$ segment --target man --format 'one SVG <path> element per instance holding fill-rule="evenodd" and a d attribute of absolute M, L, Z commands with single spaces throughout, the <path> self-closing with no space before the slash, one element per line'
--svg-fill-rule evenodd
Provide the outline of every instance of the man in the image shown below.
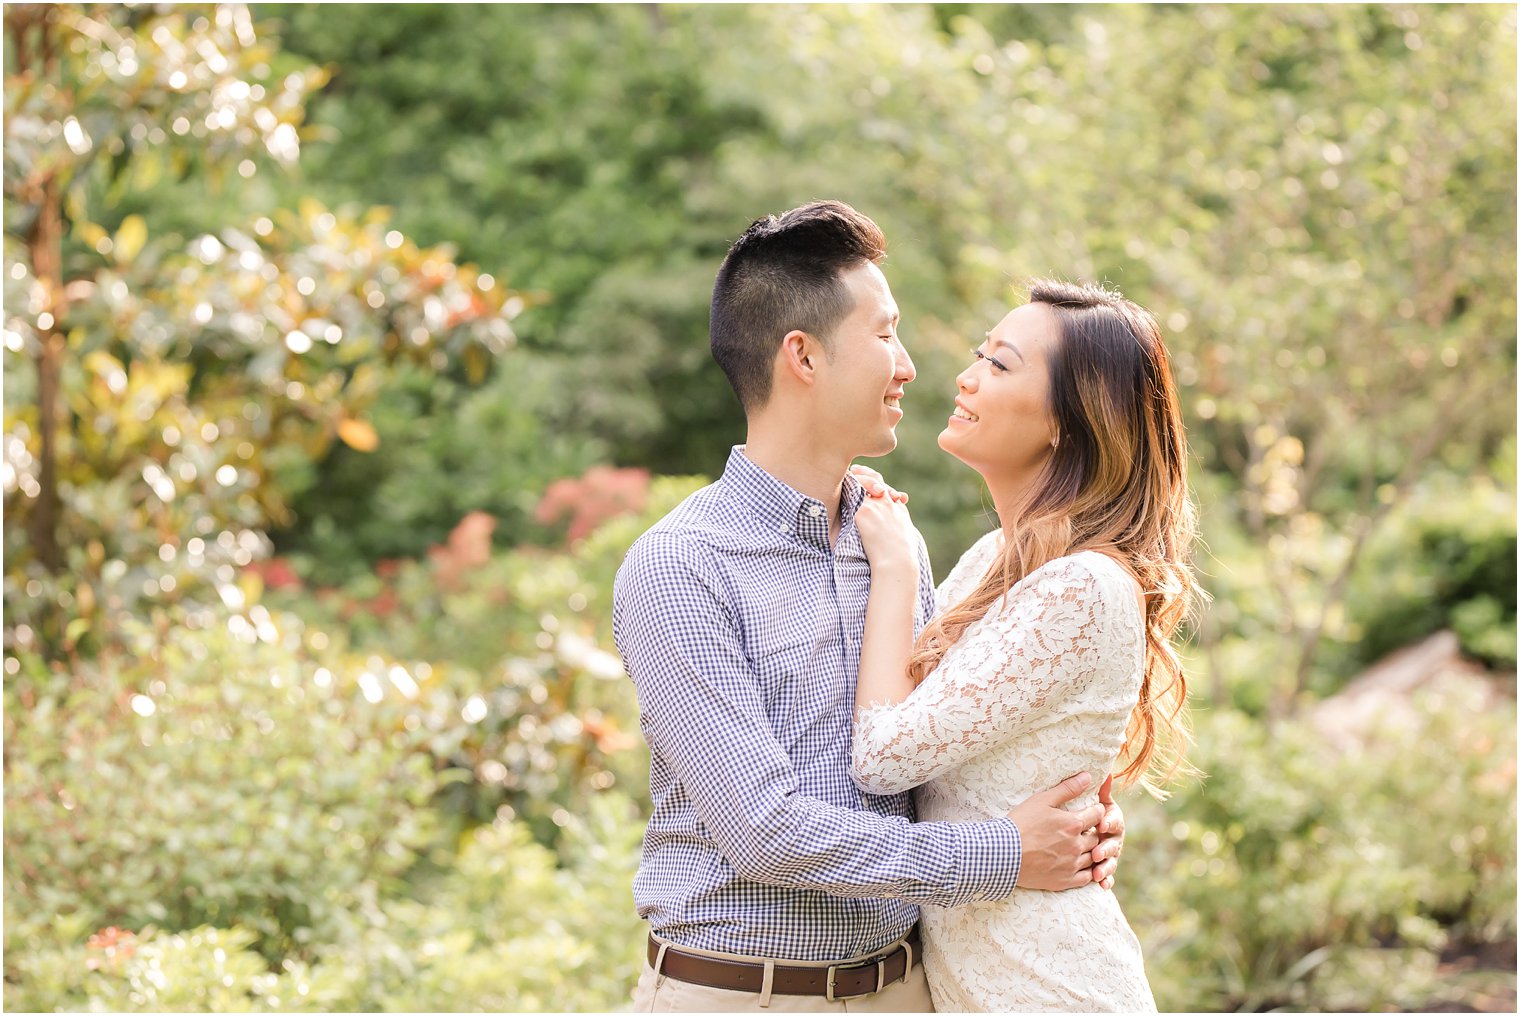
<path fill-rule="evenodd" d="M 650 747 L 653 809 L 634 886 L 637 909 L 652 925 L 647 964 L 634 995 L 637 1011 L 932 1011 L 915 926 L 919 903 L 952 906 L 1006 897 L 1016 886 L 1057 891 L 1109 877 L 1122 840 L 1122 816 L 1098 806 L 1072 813 L 1061 808 L 1089 786 L 1085 773 L 1021 804 L 1009 817 L 980 823 L 914 823 L 910 795 L 879 797 L 860 792 L 849 778 L 851 716 L 870 574 L 853 522 L 864 491 L 848 470 L 852 460 L 893 450 L 903 388 L 916 374 L 897 333 L 898 311 L 880 268 L 886 242 L 874 222 L 840 202 L 817 202 L 754 223 L 731 247 L 715 282 L 711 315 L 711 348 L 747 413 L 747 443 L 733 450 L 720 481 L 696 493 L 636 541 L 619 571 L 614 591 L 614 635 L 640 701 L 641 727 Z M 917 628 L 933 611 L 933 584 L 922 542 Z M 1115 833 L 1100 844 L 1095 827 L 1102 821 Z"/>

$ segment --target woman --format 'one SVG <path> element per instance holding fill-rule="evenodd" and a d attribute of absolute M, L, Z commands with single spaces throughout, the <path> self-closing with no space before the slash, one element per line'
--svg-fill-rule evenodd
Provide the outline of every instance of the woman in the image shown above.
<path fill-rule="evenodd" d="M 1121 782 L 1141 782 L 1156 769 L 1169 776 L 1181 757 L 1163 766 L 1158 740 L 1181 734 L 1184 676 L 1169 642 L 1196 591 L 1187 562 L 1193 535 L 1193 513 L 1186 486 L 1186 445 L 1166 352 L 1153 316 L 1124 298 L 1094 286 L 1044 281 L 991 331 L 959 378 L 955 409 L 938 444 L 984 476 L 1001 525 L 969 549 L 938 590 L 939 612 L 914 644 L 911 633 L 917 538 L 904 507 L 877 483 L 856 517 L 873 574 L 857 691 L 852 770 L 861 788 L 886 794 L 915 787 L 920 820 L 965 821 L 1002 815 L 1023 798 L 1080 770 L 1091 772 L 1095 788 L 1118 764 Z M 1139 946 L 1113 895 L 1092 883 L 1060 894 L 1019 889 L 1006 899 L 951 909 L 923 907 L 925 967 L 937 1009 L 948 1011 L 1154 1011 Z M 1069 807 L 1091 805 L 1095 791 Z"/>

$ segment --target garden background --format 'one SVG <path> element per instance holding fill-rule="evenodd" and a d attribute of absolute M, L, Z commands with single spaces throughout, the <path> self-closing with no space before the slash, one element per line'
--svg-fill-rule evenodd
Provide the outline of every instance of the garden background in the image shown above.
<path fill-rule="evenodd" d="M 877 464 L 906 490 L 941 574 L 990 519 L 975 477 L 934 448 L 966 348 L 1010 305 L 1019 278 L 1045 273 L 1107 280 L 1160 316 L 1184 395 L 1205 538 L 1197 563 L 1213 601 L 1187 645 L 1202 781 L 1184 782 L 1165 804 L 1131 794 L 1122 897 L 1163 1009 L 1507 1009 L 1515 1005 L 1516 14 L 1513 6 L 93 6 L 5 6 L 4 639 L 4 1004 L 9 1010 L 595 1010 L 625 1006 L 642 946 L 629 888 L 648 800 L 635 701 L 609 641 L 610 579 L 630 540 L 720 467 L 743 422 L 705 347 L 708 289 L 727 245 L 754 217 L 820 197 L 844 198 L 878 220 L 891 240 L 887 267 L 918 367 L 897 452 Z"/>

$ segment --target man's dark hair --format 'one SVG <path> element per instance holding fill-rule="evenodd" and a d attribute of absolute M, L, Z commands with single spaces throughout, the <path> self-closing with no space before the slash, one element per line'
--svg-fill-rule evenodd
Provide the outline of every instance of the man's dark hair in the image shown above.
<path fill-rule="evenodd" d="M 746 412 L 764 405 L 771 393 L 772 366 L 781 339 L 791 330 L 803 330 L 821 341 L 827 354 L 833 330 L 854 308 L 840 275 L 864 263 L 880 263 L 885 257 L 885 238 L 875 222 L 840 201 L 820 201 L 756 220 L 732 245 L 715 280 L 710 313 L 710 338 L 713 357 L 724 372 Z"/>

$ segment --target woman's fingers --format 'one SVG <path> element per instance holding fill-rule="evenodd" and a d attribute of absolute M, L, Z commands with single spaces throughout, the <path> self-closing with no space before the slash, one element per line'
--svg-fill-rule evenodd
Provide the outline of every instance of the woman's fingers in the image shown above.
<path fill-rule="evenodd" d="M 906 493 L 899 491 L 887 484 L 880 473 L 870 467 L 854 463 L 850 468 L 850 473 L 856 477 L 868 494 L 873 497 L 888 497 L 900 503 L 906 504 L 910 498 Z"/>

